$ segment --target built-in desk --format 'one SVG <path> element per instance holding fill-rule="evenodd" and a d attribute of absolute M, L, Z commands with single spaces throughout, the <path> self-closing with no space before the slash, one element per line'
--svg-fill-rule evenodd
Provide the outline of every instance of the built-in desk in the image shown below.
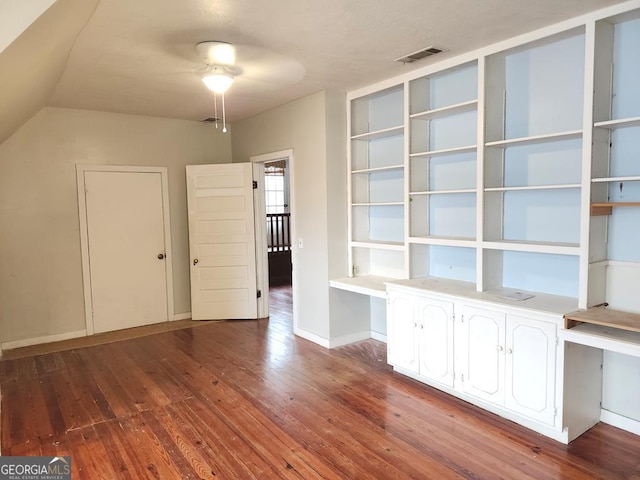
<path fill-rule="evenodd" d="M 560 331 L 560 337 L 566 341 L 633 356 L 640 357 L 640 314 L 631 313 L 614 310 L 603 307 L 595 307 L 588 309 L 574 312 L 565 315 L 565 329 Z"/>
<path fill-rule="evenodd" d="M 386 298 L 386 283 L 394 280 L 392 278 L 368 275 L 354 277 L 329 280 L 329 285 L 334 288 L 379 298 Z"/>
<path fill-rule="evenodd" d="M 602 307 L 593 307 L 588 309 L 574 312 L 565 315 L 565 328 L 559 331 L 559 337 L 569 345 L 573 344 L 594 352 L 600 352 L 601 363 L 604 352 L 612 352 L 640 358 L 640 314 L 624 312 Z M 574 371 L 581 373 L 579 378 L 568 377 L 568 381 L 573 381 L 581 395 L 576 401 L 581 405 L 587 405 L 594 409 L 598 402 L 602 402 L 603 386 L 602 367 L 592 363 Z M 612 425 L 636 434 L 640 436 L 640 422 L 631 417 L 620 414 L 602 407 L 599 420 Z"/>

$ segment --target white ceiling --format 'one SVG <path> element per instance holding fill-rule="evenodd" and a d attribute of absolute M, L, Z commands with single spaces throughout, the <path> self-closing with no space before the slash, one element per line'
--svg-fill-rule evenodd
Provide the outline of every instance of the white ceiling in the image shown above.
<path fill-rule="evenodd" d="M 620 2 L 615 0 L 257 0 L 100 0 L 97 8 L 76 39 L 63 72 L 48 103 L 54 106 L 200 120 L 214 115 L 212 97 L 201 82 L 197 69 L 202 65 L 195 50 L 195 44 L 205 40 L 227 41 L 237 45 L 238 65 L 245 70 L 227 93 L 227 118 L 231 122 L 324 89 L 350 90 L 415 68 L 590 11 Z M 395 58 L 430 45 L 445 49 L 446 53 L 408 66 L 393 62 Z M 41 41 L 47 41 L 45 31 Z"/>

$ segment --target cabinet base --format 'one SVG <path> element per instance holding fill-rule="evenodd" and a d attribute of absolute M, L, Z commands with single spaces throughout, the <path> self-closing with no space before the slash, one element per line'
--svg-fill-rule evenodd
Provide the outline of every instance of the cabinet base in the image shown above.
<path fill-rule="evenodd" d="M 393 366 L 394 371 L 414 379 L 429 386 L 444 392 L 506 419 L 530 429 L 564 444 L 568 444 L 570 440 L 568 429 L 557 429 L 553 427 L 545 425 L 514 413 L 506 409 L 482 400 L 455 389 L 451 388 L 407 370 L 400 367 Z"/>

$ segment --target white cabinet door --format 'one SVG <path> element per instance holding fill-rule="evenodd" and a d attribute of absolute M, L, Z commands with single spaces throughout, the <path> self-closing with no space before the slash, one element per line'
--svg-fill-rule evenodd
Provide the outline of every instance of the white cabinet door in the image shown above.
<path fill-rule="evenodd" d="M 417 321 L 419 332 L 419 350 L 418 355 L 420 364 L 419 374 L 449 386 L 453 388 L 453 351 L 454 347 L 453 320 L 453 303 L 429 299 L 420 299 L 417 303 Z"/>
<path fill-rule="evenodd" d="M 419 369 L 417 351 L 418 338 L 416 334 L 417 325 L 415 315 L 415 297 L 396 293 L 390 292 L 387 306 L 388 356 L 388 363 L 396 367 L 398 367 L 418 373 Z"/>
<path fill-rule="evenodd" d="M 556 328 L 554 324 L 522 317 L 508 315 L 506 323 L 506 371 L 505 406 L 514 411 L 550 425 L 554 425 L 555 409 L 555 375 L 556 353 Z"/>
<path fill-rule="evenodd" d="M 464 367 L 464 391 L 477 397 L 502 405 L 504 401 L 504 384 L 505 362 L 504 348 L 505 330 L 505 315 L 501 313 L 479 309 L 474 307 L 464 306 L 462 310 L 465 335 L 465 348 L 467 355 Z"/>

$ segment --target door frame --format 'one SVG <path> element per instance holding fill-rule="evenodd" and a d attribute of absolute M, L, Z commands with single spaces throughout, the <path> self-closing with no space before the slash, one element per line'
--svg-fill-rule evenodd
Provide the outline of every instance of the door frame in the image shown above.
<path fill-rule="evenodd" d="M 295 243 L 296 235 L 296 201 L 294 183 L 295 163 L 293 149 L 288 149 L 258 155 L 250 157 L 250 162 L 255 163 L 265 163 L 277 160 L 286 159 L 289 170 L 289 201 L 290 223 L 291 254 L 292 258 L 292 301 L 293 331 L 296 332 L 298 328 L 298 288 L 296 280 L 297 250 Z M 268 283 L 268 273 L 266 268 L 267 256 L 266 252 L 267 248 L 266 229 L 266 210 L 263 199 L 262 204 L 262 211 L 258 212 L 257 207 L 255 212 L 256 220 L 256 226 L 261 223 L 260 231 L 256 230 L 256 243 L 257 247 L 263 248 L 263 265 L 264 273 L 267 277 L 263 282 Z M 268 311 L 268 295 L 263 295 L 259 302 L 258 307 Z M 261 192 L 264 198 L 264 185 Z M 263 238 L 259 238 L 258 235 L 263 235 Z M 259 184 L 264 183 L 264 179 Z"/>
<path fill-rule="evenodd" d="M 76 173 L 78 197 L 83 280 L 83 286 L 86 330 L 88 335 L 94 335 L 93 309 L 88 232 L 88 225 L 85 182 L 85 172 L 111 172 L 134 173 L 159 173 L 161 177 L 162 200 L 165 247 L 165 265 L 167 305 L 167 321 L 174 320 L 173 276 L 172 267 L 173 255 L 171 249 L 171 235 L 168 185 L 168 171 L 166 167 L 123 166 L 105 165 L 76 165 Z"/>

